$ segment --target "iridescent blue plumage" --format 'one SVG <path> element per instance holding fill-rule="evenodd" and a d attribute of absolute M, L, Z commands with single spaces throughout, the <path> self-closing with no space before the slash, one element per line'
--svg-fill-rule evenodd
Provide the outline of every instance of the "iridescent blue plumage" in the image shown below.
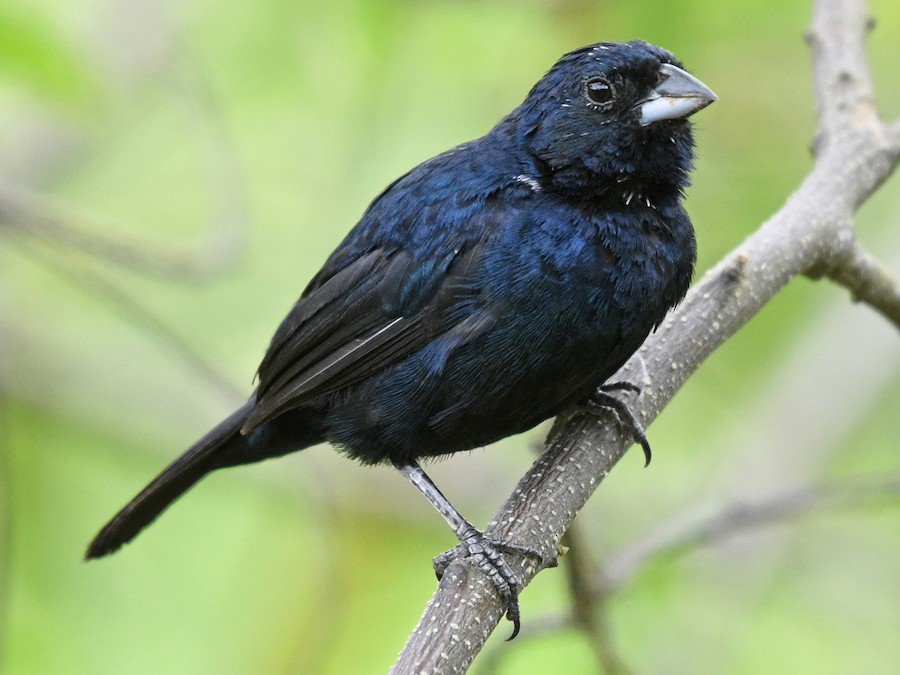
<path fill-rule="evenodd" d="M 90 545 L 89 558 L 109 553 L 134 536 L 180 494 L 210 470 L 274 457 L 327 440 L 364 463 L 389 462 L 408 469 L 417 459 L 472 449 L 526 429 L 586 399 L 622 365 L 688 288 L 695 257 L 694 231 L 681 201 L 691 167 L 693 140 L 687 116 L 715 99 L 711 91 L 683 70 L 670 52 L 640 41 L 591 45 L 565 55 L 532 89 L 525 101 L 484 136 L 428 160 L 395 181 L 377 197 L 313 280 L 280 326 L 259 369 L 259 386 L 246 405 L 193 446 L 113 519 Z"/>

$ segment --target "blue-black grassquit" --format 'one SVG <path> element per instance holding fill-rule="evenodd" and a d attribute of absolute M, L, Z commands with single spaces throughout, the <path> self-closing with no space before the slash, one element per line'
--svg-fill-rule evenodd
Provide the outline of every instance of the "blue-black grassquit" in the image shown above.
<path fill-rule="evenodd" d="M 278 456 L 326 441 L 363 463 L 392 463 L 436 505 L 462 542 L 460 553 L 473 556 L 508 604 L 510 618 L 518 622 L 518 581 L 501 554 L 513 545 L 488 541 L 449 504 L 418 466 L 418 459 L 468 450 L 525 430 L 584 400 L 618 370 L 688 289 L 695 259 L 694 229 L 681 203 L 693 157 L 692 127 L 686 118 L 716 99 L 711 90 L 683 70 L 670 52 L 642 41 L 593 44 L 566 54 L 537 82 L 524 101 L 484 136 L 429 159 L 398 179 L 380 194 L 310 283 L 276 332 L 259 369 L 259 384 L 249 401 L 181 455 L 105 526 L 87 549 L 89 559 L 109 554 L 131 539 L 173 501 L 210 471 Z"/>

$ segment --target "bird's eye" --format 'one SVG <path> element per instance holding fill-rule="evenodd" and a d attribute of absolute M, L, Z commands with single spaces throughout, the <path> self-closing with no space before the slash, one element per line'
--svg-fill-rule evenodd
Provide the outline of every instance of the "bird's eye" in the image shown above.
<path fill-rule="evenodd" d="M 584 94 L 591 103 L 598 105 L 605 106 L 613 101 L 615 93 L 609 81 L 604 78 L 598 77 L 594 77 L 585 81 L 584 88 Z"/>

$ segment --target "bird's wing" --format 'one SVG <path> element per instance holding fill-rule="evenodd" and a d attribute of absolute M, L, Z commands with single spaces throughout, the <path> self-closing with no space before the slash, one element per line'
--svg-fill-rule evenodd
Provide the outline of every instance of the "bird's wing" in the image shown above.
<path fill-rule="evenodd" d="M 484 332 L 494 323 L 489 313 L 478 306 L 478 292 L 469 272 L 480 256 L 481 247 L 478 241 L 458 241 L 454 246 L 416 256 L 406 250 L 393 247 L 374 248 L 346 262 L 346 249 L 338 251 L 320 275 L 316 277 L 279 328 L 260 367 L 256 404 L 243 429 L 244 433 L 284 411 L 345 387 L 402 360 L 441 334 L 455 333 L 454 345 L 461 344 Z"/>

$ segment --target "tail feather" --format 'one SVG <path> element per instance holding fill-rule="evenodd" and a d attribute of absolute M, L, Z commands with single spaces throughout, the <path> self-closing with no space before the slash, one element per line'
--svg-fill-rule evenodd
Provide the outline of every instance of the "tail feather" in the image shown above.
<path fill-rule="evenodd" d="M 132 539 L 163 512 L 167 507 L 208 473 L 233 462 L 229 461 L 246 441 L 246 437 L 240 435 L 240 431 L 252 407 L 252 400 L 222 422 L 174 461 L 106 524 L 89 545 L 85 555 L 86 559 L 98 558 L 114 552 Z"/>

